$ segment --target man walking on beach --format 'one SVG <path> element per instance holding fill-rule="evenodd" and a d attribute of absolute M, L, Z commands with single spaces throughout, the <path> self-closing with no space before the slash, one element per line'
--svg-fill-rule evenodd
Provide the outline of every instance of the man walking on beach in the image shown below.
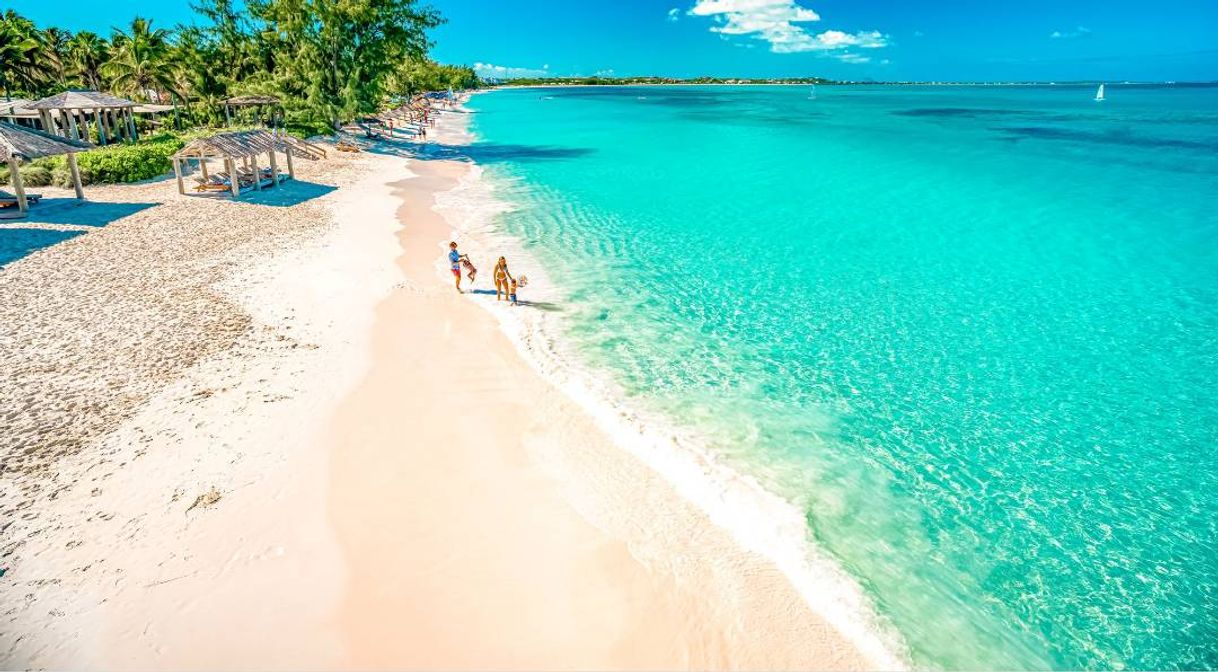
<path fill-rule="evenodd" d="M 468 260 L 468 257 L 459 253 L 457 243 L 454 241 L 450 243 L 450 251 L 448 255 L 450 263 L 451 271 L 455 279 L 455 287 L 459 293 L 463 293 L 461 287 L 461 263 L 463 259 Z"/>

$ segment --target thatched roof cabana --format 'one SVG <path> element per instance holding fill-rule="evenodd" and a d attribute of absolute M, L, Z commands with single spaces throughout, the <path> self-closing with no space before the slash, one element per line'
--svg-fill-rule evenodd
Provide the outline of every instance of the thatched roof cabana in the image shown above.
<path fill-rule="evenodd" d="M 138 139 L 132 112 L 136 102 L 95 91 L 67 91 L 29 104 L 25 108 L 39 112 L 44 130 L 69 138 L 79 140 L 90 136 L 89 116 L 92 112 L 98 144 L 104 146 L 112 139 L 121 139 L 132 142 Z"/>
<path fill-rule="evenodd" d="M 224 101 L 226 105 L 237 107 L 241 106 L 264 105 L 271 104 L 276 105 L 280 103 L 280 98 L 268 95 L 247 95 L 245 96 L 238 96 L 230 98 Z"/>
<path fill-rule="evenodd" d="M 38 112 L 31 110 L 27 107 L 32 101 L 25 99 L 12 99 L 8 100 L 0 100 L 0 116 L 10 120 L 23 119 L 28 119 L 37 120 L 41 118 Z"/>
<path fill-rule="evenodd" d="M 272 127 L 280 116 L 281 102 L 279 98 L 271 95 L 243 95 L 229 98 L 223 101 L 225 114 L 226 124 L 232 126 L 233 109 L 247 107 L 254 107 L 258 108 L 269 106 L 273 108 L 271 115 Z"/>
<path fill-rule="evenodd" d="M 158 114 L 172 111 L 175 109 L 173 105 L 151 104 L 139 104 L 134 107 L 133 111 L 138 114 Z"/>
<path fill-rule="evenodd" d="M 403 105 L 381 113 L 377 118 L 387 127 L 389 135 L 395 137 L 399 130 L 405 131 L 417 136 L 426 136 L 426 123 L 423 117 L 415 113 L 413 109 L 405 105 Z"/>
<path fill-rule="evenodd" d="M 78 166 L 75 157 L 75 153 L 93 147 L 86 142 L 64 138 L 5 122 L 0 122 L 0 160 L 9 165 L 11 182 L 15 193 L 10 199 L 0 194 L 0 204 L 7 204 L 11 208 L 11 201 L 15 201 L 20 216 L 27 212 L 29 204 L 21 179 L 19 165 L 21 161 L 43 157 L 66 154 L 77 198 L 83 200 L 83 193 Z"/>
<path fill-rule="evenodd" d="M 130 100 L 95 91 L 72 90 L 41 99 L 27 106 L 31 109 L 54 110 L 65 109 L 69 110 L 90 109 L 118 109 L 134 107 L 136 103 Z"/>
<path fill-rule="evenodd" d="M 301 157 L 311 160 L 323 158 L 326 154 L 321 148 L 285 134 L 277 134 L 262 130 L 253 130 L 220 134 L 191 141 L 172 157 L 180 194 L 186 194 L 181 165 L 183 161 L 196 160 L 200 167 L 201 177 L 195 191 L 202 193 L 216 193 L 230 190 L 234 197 L 239 196 L 242 182 L 260 191 L 264 186 L 276 186 L 282 182 L 276 154 L 281 152 L 286 158 L 289 178 L 295 178 L 293 157 Z M 208 175 L 207 161 L 217 159 L 224 161 L 224 173 Z M 269 169 L 260 169 L 257 159 L 264 154 L 268 155 Z"/>

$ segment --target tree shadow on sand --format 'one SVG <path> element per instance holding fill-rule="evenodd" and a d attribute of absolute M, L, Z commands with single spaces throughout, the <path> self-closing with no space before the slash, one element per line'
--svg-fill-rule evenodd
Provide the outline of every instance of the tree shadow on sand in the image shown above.
<path fill-rule="evenodd" d="M 275 187 L 266 188 L 260 191 L 246 189 L 241 192 L 240 201 L 255 204 L 276 207 L 290 207 L 323 196 L 336 190 L 336 186 L 292 179 L 285 182 Z"/>
<path fill-rule="evenodd" d="M 160 204 L 155 202 L 139 203 L 121 203 L 98 201 L 80 201 L 73 198 L 44 198 L 38 204 L 31 207 L 25 218 L 11 221 L 15 224 L 28 225 L 50 224 L 55 225 L 70 225 L 94 227 L 101 227 Z"/>
<path fill-rule="evenodd" d="M 59 243 L 83 234 L 85 231 L 27 228 L 0 228 L 0 268 L 9 263 L 22 258 L 36 251 Z"/>

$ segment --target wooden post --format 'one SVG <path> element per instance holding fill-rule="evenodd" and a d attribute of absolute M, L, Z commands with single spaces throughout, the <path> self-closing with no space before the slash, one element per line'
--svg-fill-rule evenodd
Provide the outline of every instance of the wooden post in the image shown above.
<path fill-rule="evenodd" d="M 131 142 L 138 142 L 138 131 L 135 124 L 133 108 L 127 107 L 129 108 L 125 108 L 126 112 L 127 122 Z"/>
<path fill-rule="evenodd" d="M 70 130 L 70 137 L 75 140 L 79 140 L 80 138 L 79 129 L 77 125 L 75 111 L 71 111 L 65 110 L 64 113 L 67 118 Z"/>
<path fill-rule="evenodd" d="M 292 147 L 285 147 L 285 153 L 289 177 L 295 180 L 295 176 L 292 158 Z"/>
<path fill-rule="evenodd" d="M 11 157 L 9 161 L 10 172 L 15 195 L 18 201 L 18 212 L 23 213 L 28 212 L 28 205 L 19 171 L 19 159 L 16 157 Z"/>
<path fill-rule="evenodd" d="M 172 157 L 172 161 L 178 188 L 180 195 L 185 195 L 185 191 L 182 172 L 179 158 L 176 156 Z"/>
<path fill-rule="evenodd" d="M 199 165 L 202 177 L 205 181 L 209 179 L 207 164 L 205 157 L 200 156 L 199 161 Z"/>
<path fill-rule="evenodd" d="M 225 165 L 229 175 L 230 182 L 232 193 L 234 198 L 238 198 L 240 195 L 240 190 L 239 181 L 236 169 L 236 162 L 230 158 L 225 158 Z"/>
<path fill-rule="evenodd" d="M 227 128 L 232 126 L 230 110 L 229 104 L 225 103 L 224 107 L 226 123 Z"/>
<path fill-rule="evenodd" d="M 251 155 L 249 160 L 254 178 L 255 188 L 256 191 L 262 191 L 261 178 L 261 173 L 257 161 L 257 155 Z"/>
<path fill-rule="evenodd" d="M 70 171 L 76 196 L 80 200 L 84 200 L 84 197 L 79 169 L 76 158 L 75 153 L 67 153 L 67 161 Z"/>
<path fill-rule="evenodd" d="M 268 151 L 269 156 L 271 173 L 273 186 L 279 186 L 279 173 L 274 149 L 273 147 L 269 153 Z"/>
<path fill-rule="evenodd" d="M 107 136 L 108 130 L 101 109 L 99 108 L 94 110 L 98 128 L 99 144 L 103 147 L 107 145 Z"/>

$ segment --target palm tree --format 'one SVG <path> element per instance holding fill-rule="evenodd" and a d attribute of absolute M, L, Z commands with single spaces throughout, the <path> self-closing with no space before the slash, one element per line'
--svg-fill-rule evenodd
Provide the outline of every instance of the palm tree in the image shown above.
<path fill-rule="evenodd" d="M 173 93 L 177 87 L 176 66 L 168 57 L 169 52 L 168 31 L 161 29 L 153 29 L 150 21 L 137 17 L 131 23 L 129 31 L 115 29 L 112 38 L 113 49 L 111 58 L 104 67 L 104 72 L 110 77 L 113 88 L 136 97 L 160 98 L 162 92 Z"/>
<path fill-rule="evenodd" d="M 86 86 L 94 90 L 100 90 L 103 84 L 102 79 L 102 69 L 109 57 L 109 47 L 105 40 L 92 32 L 82 31 L 74 36 L 67 45 L 67 51 L 68 61 L 75 75 L 79 77 Z"/>
<path fill-rule="evenodd" d="M 46 77 L 45 67 L 39 58 L 39 42 L 36 29 L 33 24 L 11 10 L 7 10 L 4 14 L 0 15 L 0 85 L 4 90 L 5 100 L 11 99 L 11 87 L 19 86 L 32 92 L 38 89 Z"/>
<path fill-rule="evenodd" d="M 66 86 L 68 46 L 72 36 L 69 32 L 53 27 L 49 27 L 39 33 L 38 38 L 41 57 L 52 82 L 60 86 Z"/>

